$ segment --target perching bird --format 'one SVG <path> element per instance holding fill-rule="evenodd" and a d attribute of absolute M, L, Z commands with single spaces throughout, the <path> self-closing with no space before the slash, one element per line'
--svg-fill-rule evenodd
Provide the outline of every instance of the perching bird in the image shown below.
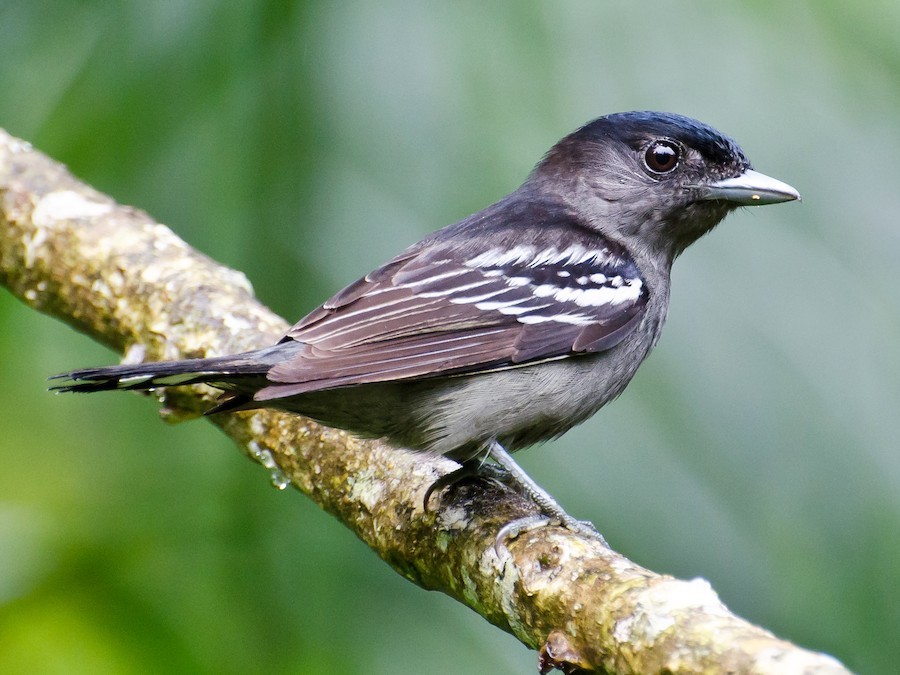
<path fill-rule="evenodd" d="M 208 413 L 263 407 L 284 409 L 366 437 L 382 437 L 398 447 L 449 456 L 463 465 L 440 485 L 479 470 L 487 456 L 511 472 L 513 483 L 536 501 L 547 515 L 575 528 L 580 527 L 515 464 L 508 453 L 561 435 L 620 394 L 656 343 L 667 314 L 671 264 L 682 251 L 739 206 L 777 203 L 800 198 L 795 188 L 755 171 L 736 142 L 697 120 L 669 113 L 627 112 L 598 118 L 556 143 L 517 190 L 482 211 L 431 234 L 337 294 L 297 323 L 275 346 L 231 356 L 78 370 L 55 377 L 67 380 L 57 390 L 83 392 L 206 383 L 235 394 Z"/>

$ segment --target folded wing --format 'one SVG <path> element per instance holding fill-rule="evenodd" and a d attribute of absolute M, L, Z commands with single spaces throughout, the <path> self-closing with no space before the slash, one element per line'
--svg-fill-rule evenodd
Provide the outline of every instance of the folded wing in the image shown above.
<path fill-rule="evenodd" d="M 300 342 L 300 349 L 288 360 L 273 367 L 266 376 L 273 384 L 256 394 L 259 401 L 324 389 L 401 379 L 416 379 L 517 367 L 529 363 L 606 350 L 616 345 L 640 322 L 650 294 L 637 267 L 622 246 L 591 231 L 564 245 L 539 241 L 510 245 L 508 239 L 477 253 L 457 245 L 434 243 L 407 252 L 350 286 L 295 325 L 282 340 Z"/>

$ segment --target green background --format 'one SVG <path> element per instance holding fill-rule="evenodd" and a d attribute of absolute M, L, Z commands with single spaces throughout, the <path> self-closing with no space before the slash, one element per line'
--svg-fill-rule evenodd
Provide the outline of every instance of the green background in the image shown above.
<path fill-rule="evenodd" d="M 676 263 L 670 319 L 661 343 L 624 396 L 564 439 L 520 454 L 522 465 L 575 515 L 595 521 L 614 547 L 648 567 L 685 578 L 706 577 L 734 611 L 804 646 L 833 653 L 856 671 L 892 673 L 900 659 L 900 55 L 900 2 L 789 2 L 472 1 L 442 2 L 5 2 L 0 3 L 0 126 L 31 142 L 119 201 L 145 209 L 197 248 L 248 275 L 262 301 L 293 320 L 415 239 L 483 207 L 514 189 L 554 140 L 599 114 L 628 109 L 665 109 L 697 117 L 736 137 L 759 170 L 791 183 L 803 193 L 804 203 L 739 211 Z M 30 311 L 4 291 L 0 299 L 0 672 L 358 672 L 373 673 L 534 672 L 537 656 L 468 610 L 439 594 L 428 594 L 395 575 L 343 527 L 293 490 L 280 492 L 211 425 L 199 422 L 170 427 L 158 422 L 153 401 L 130 395 L 51 397 L 44 377 L 70 368 L 116 362 L 116 356 L 59 323 Z"/>

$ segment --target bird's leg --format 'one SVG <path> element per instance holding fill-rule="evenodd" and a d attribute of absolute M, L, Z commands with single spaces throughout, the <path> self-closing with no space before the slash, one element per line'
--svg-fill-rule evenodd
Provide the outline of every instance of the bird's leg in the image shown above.
<path fill-rule="evenodd" d="M 532 500 L 548 518 L 541 516 L 532 516 L 515 520 L 503 526 L 497 536 L 498 545 L 510 538 L 514 538 L 522 532 L 553 522 L 558 523 L 570 530 L 593 538 L 597 538 L 606 546 L 606 541 L 590 522 L 577 520 L 570 515 L 513 460 L 511 456 L 497 441 L 493 440 L 486 444 L 487 455 L 508 473 L 504 482 Z"/>
<path fill-rule="evenodd" d="M 570 530 L 599 540 L 606 546 L 605 540 L 590 522 L 577 520 L 571 516 L 517 464 L 499 442 L 493 440 L 486 443 L 476 455 L 462 462 L 459 468 L 438 478 L 426 491 L 424 498 L 424 509 L 429 512 L 432 495 L 473 476 L 489 478 L 508 486 L 534 502 L 540 509 L 543 514 L 519 518 L 504 525 L 499 531 L 496 538 L 497 549 L 504 547 L 504 542 L 515 538 L 524 532 L 553 523 L 561 525 Z M 496 464 L 486 464 L 487 459 L 492 459 Z"/>

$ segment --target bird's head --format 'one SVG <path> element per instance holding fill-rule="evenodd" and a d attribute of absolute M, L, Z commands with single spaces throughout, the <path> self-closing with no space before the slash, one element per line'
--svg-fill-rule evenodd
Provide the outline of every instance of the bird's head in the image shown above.
<path fill-rule="evenodd" d="M 741 149 L 733 140 L 701 122 L 676 114 L 652 112 L 629 112 L 609 115 L 592 121 L 558 142 L 547 154 L 525 183 L 527 188 L 561 197 L 585 219 L 590 226 L 627 243 L 630 247 L 670 261 L 698 238 L 713 228 L 730 210 L 742 206 L 770 204 L 798 199 L 799 193 L 789 185 L 755 171 Z"/>

